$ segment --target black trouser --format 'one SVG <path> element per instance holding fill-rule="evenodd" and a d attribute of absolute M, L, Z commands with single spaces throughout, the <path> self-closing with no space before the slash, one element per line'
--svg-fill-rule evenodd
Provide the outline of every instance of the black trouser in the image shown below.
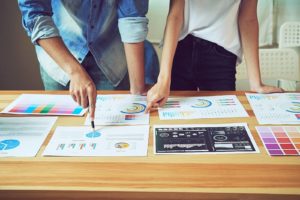
<path fill-rule="evenodd" d="M 173 64 L 172 72 L 171 89 L 176 90 L 235 90 L 235 84 L 236 64 L 237 56 L 234 54 L 226 50 L 222 47 L 214 43 L 195 37 L 189 34 L 186 38 L 179 42 L 176 51 Z"/>

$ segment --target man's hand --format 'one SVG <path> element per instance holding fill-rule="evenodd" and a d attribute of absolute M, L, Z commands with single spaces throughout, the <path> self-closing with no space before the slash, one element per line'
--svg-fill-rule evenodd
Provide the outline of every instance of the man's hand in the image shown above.
<path fill-rule="evenodd" d="M 60 37 L 52 37 L 54 38 L 39 39 L 37 42 L 49 55 L 70 77 L 70 85 L 69 90 L 72 97 L 76 102 L 84 108 L 89 107 L 90 115 L 91 119 L 95 119 L 94 118 L 96 99 L 96 88 L 92 80 L 85 70 L 65 46 L 64 43 Z"/>
<path fill-rule="evenodd" d="M 92 80 L 89 76 L 84 69 L 72 74 L 70 77 L 70 90 L 69 90 L 72 97 L 78 104 L 84 108 L 85 108 L 89 107 L 90 117 L 92 120 L 94 119 L 95 111 L 96 98 L 97 94 L 95 85 Z"/>

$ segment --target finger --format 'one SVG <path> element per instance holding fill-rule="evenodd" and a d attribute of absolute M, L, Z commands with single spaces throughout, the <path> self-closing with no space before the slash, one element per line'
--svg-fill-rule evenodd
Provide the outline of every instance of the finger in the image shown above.
<path fill-rule="evenodd" d="M 284 92 L 285 91 L 281 88 L 276 88 L 277 92 L 282 93 L 280 92 Z"/>
<path fill-rule="evenodd" d="M 164 97 L 166 98 L 161 99 L 161 101 L 159 103 L 159 107 L 163 107 L 165 103 L 166 103 L 168 98 Z"/>
<path fill-rule="evenodd" d="M 145 112 L 147 113 L 152 111 L 157 110 L 158 106 L 159 108 L 159 102 L 158 104 L 159 98 L 158 97 L 154 98 L 152 101 L 151 99 L 147 105 Z"/>
<path fill-rule="evenodd" d="M 76 102 L 81 106 L 81 98 L 80 93 L 81 92 L 77 91 L 75 93 Z"/>
<path fill-rule="evenodd" d="M 148 112 L 150 113 L 156 111 L 157 111 L 157 109 L 152 107 L 151 109 L 150 107 Z"/>
<path fill-rule="evenodd" d="M 146 96 L 147 101 L 147 105 L 145 111 L 145 113 L 149 113 L 150 110 L 152 106 L 152 99 L 150 97 L 152 96 L 150 92 L 148 90 L 147 94 L 147 98 Z"/>
<path fill-rule="evenodd" d="M 75 94 L 71 94 L 72 99 L 76 102 L 77 102 L 76 95 Z"/>
<path fill-rule="evenodd" d="M 152 102 L 149 102 L 147 105 L 146 110 L 145 108 L 145 113 L 149 113 L 151 110 L 152 106 Z"/>
<path fill-rule="evenodd" d="M 91 120 L 94 120 L 95 115 L 96 101 L 96 92 L 95 88 L 89 88 L 88 90 L 87 97 L 88 95 L 88 100 L 90 115 Z"/>
<path fill-rule="evenodd" d="M 267 93 L 279 93 L 283 92 L 283 89 L 282 88 L 274 87 L 272 86 L 271 88 L 270 86 L 266 92 Z"/>
<path fill-rule="evenodd" d="M 80 92 L 81 100 L 81 105 L 83 108 L 87 108 L 88 104 L 88 98 L 86 90 L 85 89 Z"/>
<path fill-rule="evenodd" d="M 158 103 L 154 103 L 150 109 L 149 108 L 150 112 L 157 111 L 159 106 L 159 104 Z"/>
<path fill-rule="evenodd" d="M 159 107 L 159 103 L 154 103 L 152 106 L 153 109 L 157 109 Z"/>
<path fill-rule="evenodd" d="M 145 113 L 148 113 L 153 110 L 153 107 L 156 103 L 156 99 L 151 99 L 153 100 L 148 101 L 147 108 L 146 106 Z"/>
<path fill-rule="evenodd" d="M 76 96 L 73 89 L 71 88 L 70 87 L 69 92 L 72 98 L 76 103 L 77 101 Z"/>

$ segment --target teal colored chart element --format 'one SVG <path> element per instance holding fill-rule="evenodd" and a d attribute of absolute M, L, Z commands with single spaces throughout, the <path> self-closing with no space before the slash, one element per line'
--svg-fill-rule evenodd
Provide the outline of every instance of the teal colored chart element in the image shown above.
<path fill-rule="evenodd" d="M 121 110 L 121 113 L 128 114 L 136 114 L 144 112 L 146 108 L 146 105 L 139 103 L 133 103 L 129 105 L 127 105 L 125 109 Z"/>
<path fill-rule="evenodd" d="M 96 138 L 101 136 L 101 133 L 97 131 L 93 131 L 88 133 L 87 132 L 86 137 L 91 138 Z"/>
<path fill-rule="evenodd" d="M 10 140 L 4 140 L 0 141 L 0 151 L 3 150 L 8 150 L 13 149 L 19 146 L 20 145 L 20 141 L 18 140 L 12 139 L 8 139 Z"/>
<path fill-rule="evenodd" d="M 193 105 L 190 107 L 197 108 L 206 108 L 211 106 L 212 104 L 212 102 L 208 100 L 204 99 L 197 99 L 197 102 Z"/>
<path fill-rule="evenodd" d="M 292 102 L 292 106 L 286 110 L 287 112 L 296 113 L 300 113 L 300 102 Z"/>

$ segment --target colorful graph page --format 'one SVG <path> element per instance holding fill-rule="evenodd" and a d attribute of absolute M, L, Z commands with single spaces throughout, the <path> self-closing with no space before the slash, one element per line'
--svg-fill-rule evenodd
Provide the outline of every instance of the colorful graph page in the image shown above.
<path fill-rule="evenodd" d="M 229 154 L 252 153 L 258 153 L 259 150 L 248 128 L 246 123 L 236 123 L 234 124 L 214 124 L 192 125 L 166 125 L 154 126 L 154 152 L 157 154 Z"/>
<path fill-rule="evenodd" d="M 18 114 L 35 115 L 56 115 L 54 116 L 62 115 L 66 115 L 81 116 L 85 113 L 85 109 L 84 109 L 75 102 L 73 100 L 70 95 L 56 95 L 26 94 L 22 94 L 13 102 L 2 111 L 2 113 Z"/>
<path fill-rule="evenodd" d="M 147 156 L 148 139 L 149 131 L 149 125 L 141 125 L 139 126 L 110 126 L 96 127 L 96 131 L 92 131 L 89 127 L 84 126 L 74 127 L 57 127 L 54 134 L 46 148 L 43 154 L 45 156 L 81 156 L 79 157 L 88 156 Z"/>
<path fill-rule="evenodd" d="M 295 156 L 300 155 L 300 126 L 257 126 L 256 129 L 269 155 L 274 156 L 295 155 Z"/>
<path fill-rule="evenodd" d="M 9 117 L 11 118 L 5 117 L 0 117 L 0 157 L 33 157 L 36 155 L 48 134 L 49 133 L 57 118 L 55 117 Z"/>
<path fill-rule="evenodd" d="M 235 95 L 225 95 L 223 96 L 214 96 L 192 97 L 169 98 L 165 105 L 161 108 L 159 108 L 159 116 L 161 120 L 189 119 L 212 118 L 221 118 L 244 117 L 248 117 L 247 113 L 238 99 Z"/>
<path fill-rule="evenodd" d="M 145 114 L 146 104 L 146 96 L 130 95 L 124 94 L 126 95 L 98 95 L 97 97 L 95 117 L 94 121 L 96 125 L 136 125 L 149 124 L 149 113 Z M 87 116 L 87 119 L 84 125 L 90 125 L 90 120 Z"/>
<path fill-rule="evenodd" d="M 289 93 L 267 94 L 253 94 L 247 93 L 246 95 L 251 106 L 260 125 L 261 124 L 300 124 L 300 93 Z"/>

